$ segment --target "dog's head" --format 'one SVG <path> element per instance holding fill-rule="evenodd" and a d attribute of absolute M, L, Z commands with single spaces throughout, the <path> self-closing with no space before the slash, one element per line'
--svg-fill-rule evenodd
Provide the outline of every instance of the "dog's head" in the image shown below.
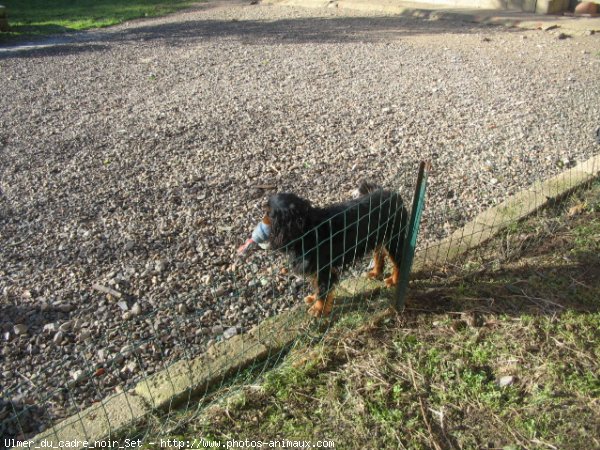
<path fill-rule="evenodd" d="M 310 222 L 309 217 L 311 206 L 310 202 L 295 195 L 290 193 L 280 193 L 269 198 L 266 210 L 266 214 L 263 220 L 266 224 L 270 225 L 271 229 L 269 236 L 271 247 L 275 249 L 281 249 L 291 242 L 301 237 L 307 231 Z"/>
<path fill-rule="evenodd" d="M 352 191 L 352 197 L 356 199 L 370 194 L 378 190 L 382 190 L 381 186 L 380 186 L 372 182 L 366 180 L 362 180 L 359 185 L 358 188 Z"/>

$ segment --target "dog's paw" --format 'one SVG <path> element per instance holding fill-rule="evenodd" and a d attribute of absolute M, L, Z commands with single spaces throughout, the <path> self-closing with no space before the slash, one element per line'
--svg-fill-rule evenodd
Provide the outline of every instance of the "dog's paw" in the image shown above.
<path fill-rule="evenodd" d="M 322 317 L 330 315 L 331 311 L 333 307 L 333 300 L 334 299 L 330 298 L 326 300 L 328 301 L 324 301 L 320 299 L 316 300 L 309 309 L 308 312 L 311 316 L 316 317 Z"/>
<path fill-rule="evenodd" d="M 386 278 L 385 279 L 384 281 L 387 288 L 392 287 L 396 285 L 398 281 L 397 278 L 398 277 L 391 276 Z"/>
<path fill-rule="evenodd" d="M 316 301 L 317 297 L 315 294 L 312 294 L 305 297 L 304 300 L 307 305 L 311 305 Z"/>
<path fill-rule="evenodd" d="M 373 269 L 366 274 L 367 278 L 371 279 L 375 279 L 378 280 L 382 279 L 383 274 L 380 272 Z"/>
<path fill-rule="evenodd" d="M 316 300 L 308 310 L 308 312 L 311 316 L 315 317 L 319 317 L 323 314 L 324 304 L 323 300 Z"/>

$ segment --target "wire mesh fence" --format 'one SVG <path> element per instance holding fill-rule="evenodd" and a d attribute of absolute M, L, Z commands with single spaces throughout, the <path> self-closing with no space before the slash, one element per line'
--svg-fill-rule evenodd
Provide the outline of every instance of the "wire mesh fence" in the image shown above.
<path fill-rule="evenodd" d="M 83 345 L 70 344 L 70 356 L 79 369 L 68 373 L 69 383 L 63 383 L 58 375 L 43 383 L 22 374 L 22 385 L 10 390 L 3 390 L 0 408 L 1 431 L 4 447 L 17 447 L 28 441 L 28 446 L 49 446 L 68 441 L 70 447 L 109 446 L 111 442 L 140 439 L 150 445 L 162 437 L 167 437 L 184 422 L 192 420 L 212 402 L 246 384 L 255 383 L 266 370 L 276 366 L 293 349 L 311 345 L 344 330 L 343 318 L 357 311 L 373 312 L 388 307 L 394 300 L 394 291 L 386 286 L 397 283 L 399 264 L 405 244 L 412 192 L 405 188 L 400 198 L 396 186 L 387 186 L 389 191 L 376 190 L 339 205 L 327 212 L 319 207 L 297 234 L 279 242 L 281 256 L 273 255 L 274 263 L 265 276 L 252 280 L 236 276 L 235 266 L 230 272 L 231 284 L 226 293 L 218 292 L 219 286 L 214 287 L 214 302 L 227 300 L 233 309 L 252 300 L 258 306 L 267 302 L 280 304 L 280 314 L 265 313 L 259 322 L 247 327 L 219 325 L 209 337 L 189 324 L 202 318 L 206 311 L 181 308 L 188 300 L 193 300 L 196 292 L 183 293 L 173 301 L 172 310 L 189 320 L 160 316 L 156 312 L 135 313 L 136 331 L 123 328 L 127 344 L 117 349 L 110 341 L 116 336 L 114 330 L 104 336 L 106 353 L 99 356 L 94 343 Z M 600 156 L 595 156 L 553 177 L 537 181 L 528 188 L 481 212 L 464 225 L 455 222 L 452 203 L 428 205 L 423 220 L 448 225 L 443 238 L 425 226 L 414 262 L 413 278 L 425 279 L 445 265 L 460 264 L 462 256 L 503 230 L 597 177 L 600 172 Z M 96 294 L 132 304 L 135 300 L 114 289 L 97 285 Z M 54 331 L 66 334 L 73 332 L 74 326 L 66 321 Z M 415 189 L 416 173 L 403 177 L 403 184 Z M 382 261 L 388 258 L 392 263 L 384 283 Z M 165 345 L 165 328 L 175 345 Z M 365 275 L 371 255 L 373 262 L 369 277 Z M 257 264 L 250 257 L 239 264 Z M 432 171 L 432 178 L 443 176 Z M 292 224 L 298 225 L 294 215 Z"/>

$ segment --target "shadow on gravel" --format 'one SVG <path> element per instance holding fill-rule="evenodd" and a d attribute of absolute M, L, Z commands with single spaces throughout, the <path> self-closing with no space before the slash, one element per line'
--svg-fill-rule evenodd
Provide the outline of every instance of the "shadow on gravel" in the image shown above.
<path fill-rule="evenodd" d="M 161 41 L 168 45 L 176 45 L 209 39 L 235 37 L 246 44 L 285 43 L 293 44 L 314 43 L 331 43 L 376 42 L 409 36 L 424 34 L 454 34 L 477 33 L 490 28 L 490 26 L 456 21 L 440 20 L 427 20 L 409 17 L 397 16 L 393 17 L 349 17 L 289 19 L 270 21 L 197 21 L 137 27 L 113 38 L 119 41 Z"/>
<path fill-rule="evenodd" d="M 109 50 L 109 45 L 103 44 L 67 43 L 65 37 L 57 42 L 53 42 L 49 41 L 43 44 L 23 44 L 13 51 L 5 52 L 0 51 L 0 59 L 5 58 L 35 58 L 83 54 L 93 52 Z"/>
<path fill-rule="evenodd" d="M 69 316 L 69 312 L 50 306 L 44 308 L 38 303 L 30 301 L 25 302 L 23 299 L 15 299 L 20 304 L 7 304 L 3 299 L 0 305 L 0 331 L 3 333 L 10 333 L 10 339 L 15 338 L 14 325 L 19 324 L 26 325 L 29 331 L 23 335 L 22 339 L 30 339 L 31 336 L 35 337 L 35 333 L 40 332 L 45 324 L 58 320 L 68 320 Z"/>
<path fill-rule="evenodd" d="M 349 43 L 358 42 L 378 42 L 425 34 L 452 34 L 481 33 L 495 26 L 451 20 L 399 16 L 311 18 L 287 19 L 270 21 L 264 20 L 196 20 L 154 25 L 141 25 L 122 30 L 92 31 L 73 36 L 51 39 L 39 43 L 44 48 L 28 48 L 24 45 L 18 49 L 0 48 L 0 56 L 9 57 L 58 55 L 79 52 L 107 50 L 105 43 L 154 42 L 167 46 L 182 46 L 213 39 L 231 38 L 248 45 L 261 44 Z"/>

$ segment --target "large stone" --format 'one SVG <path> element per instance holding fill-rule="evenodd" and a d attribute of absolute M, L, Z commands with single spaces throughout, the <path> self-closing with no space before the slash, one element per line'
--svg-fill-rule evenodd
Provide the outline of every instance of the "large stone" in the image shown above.
<path fill-rule="evenodd" d="M 593 2 L 581 2 L 576 6 L 574 11 L 576 15 L 585 14 L 589 14 L 594 15 L 598 13 L 599 7 L 598 9 L 598 4 Z"/>
<path fill-rule="evenodd" d="M 18 335 L 23 335 L 27 334 L 28 330 L 28 329 L 27 325 L 23 324 L 15 324 L 13 328 L 15 334 Z"/>

